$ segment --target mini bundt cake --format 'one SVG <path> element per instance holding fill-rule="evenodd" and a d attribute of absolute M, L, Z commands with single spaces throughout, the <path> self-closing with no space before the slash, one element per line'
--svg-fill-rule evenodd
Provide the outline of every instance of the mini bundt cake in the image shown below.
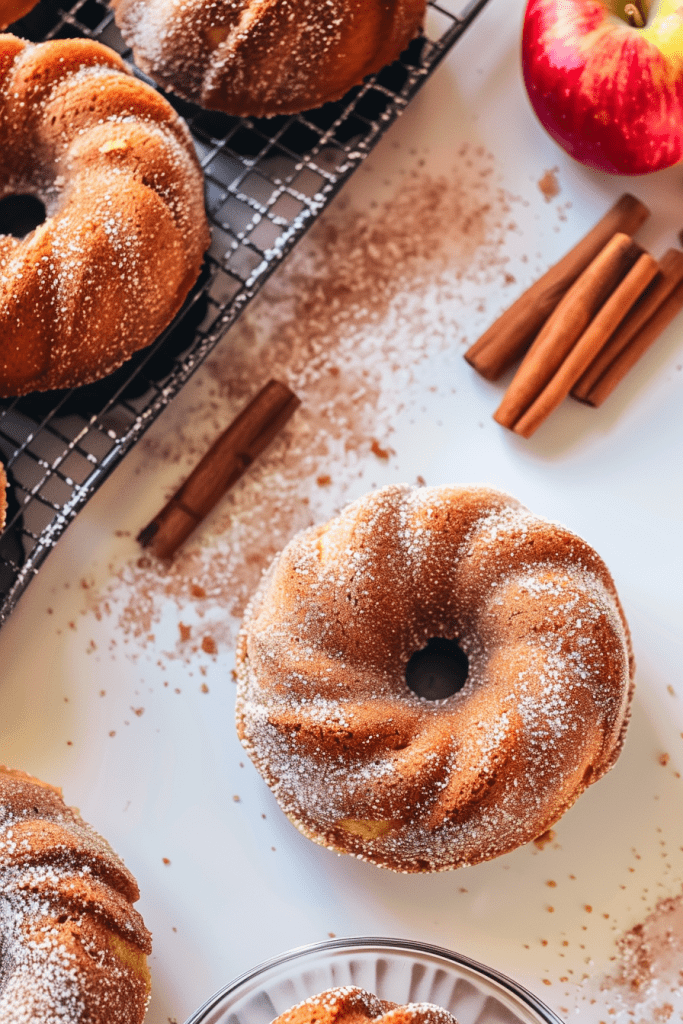
<path fill-rule="evenodd" d="M 202 106 L 241 116 L 269 116 L 305 110 L 342 97 L 352 86 L 397 58 L 421 29 L 427 0 L 219 0 L 112 0 L 117 24 L 134 53 L 136 64 L 162 86 Z"/>
<path fill-rule="evenodd" d="M 89 40 L 67 39 L 33 45 L 10 35 L 0 36 L 0 197 L 25 193 L 41 198 L 48 218 L 23 240 L 0 234 L 0 396 L 81 385 L 109 374 L 137 350 L 151 343 L 176 314 L 198 275 L 209 238 L 203 199 L 203 181 L 188 130 L 169 104 L 155 90 L 134 78 L 114 51 Z"/>
<path fill-rule="evenodd" d="M 149 998 L 150 982 L 146 956 L 151 950 L 150 934 L 132 904 L 140 897 L 136 881 L 110 846 L 63 801 L 60 790 L 19 771 L 0 767 L 0 1021 L 13 1024 L 142 1024 Z"/>
<path fill-rule="evenodd" d="M 389 487 L 360 498 L 327 524 L 298 534 L 275 560 L 247 610 L 238 645 L 237 727 L 240 739 L 291 821 L 308 837 L 332 849 L 402 872 L 445 870 L 490 859 L 540 836 L 571 806 L 583 790 L 613 766 L 623 743 L 632 692 L 634 668 L 627 627 L 610 573 L 592 547 L 565 529 L 535 516 L 510 496 L 484 487 Z"/>
<path fill-rule="evenodd" d="M 445 1009 L 431 1003 L 416 1003 L 401 1005 L 379 999 L 376 995 L 355 986 L 345 986 L 327 990 L 302 1002 L 279 1016 L 272 1024 L 364 1024 L 369 1021 L 375 1024 L 457 1024 L 455 1018 Z"/>

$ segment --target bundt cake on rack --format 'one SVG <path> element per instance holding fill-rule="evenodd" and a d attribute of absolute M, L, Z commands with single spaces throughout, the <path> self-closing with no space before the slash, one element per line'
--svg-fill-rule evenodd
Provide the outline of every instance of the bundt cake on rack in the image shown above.
<path fill-rule="evenodd" d="M 0 233 L 0 397 L 81 385 L 107 375 L 139 349 L 150 344 L 174 318 L 198 275 L 209 239 L 203 196 L 203 180 L 188 130 L 168 102 L 152 88 L 132 76 L 116 53 L 98 43 L 82 39 L 62 39 L 34 45 L 9 34 L 0 35 L 0 198 L 27 193 L 41 198 L 48 218 L 23 239 Z"/>
<path fill-rule="evenodd" d="M 629 713 L 634 668 L 628 629 L 610 573 L 592 547 L 569 531 L 532 514 L 512 497 L 486 487 L 386 487 L 361 498 L 330 522 L 297 535 L 274 561 L 246 612 L 237 650 L 237 726 L 239 737 L 288 817 L 306 836 L 328 847 L 403 873 L 442 870 L 493 858 L 541 835 L 614 763 L 621 749 Z"/>
<path fill-rule="evenodd" d="M 342 97 L 352 87 L 397 58 L 419 32 L 425 16 L 426 0 L 207 0 L 112 0 L 117 25 L 133 51 L 137 65 L 160 85 L 201 106 L 241 116 L 268 116 L 302 111 Z"/>

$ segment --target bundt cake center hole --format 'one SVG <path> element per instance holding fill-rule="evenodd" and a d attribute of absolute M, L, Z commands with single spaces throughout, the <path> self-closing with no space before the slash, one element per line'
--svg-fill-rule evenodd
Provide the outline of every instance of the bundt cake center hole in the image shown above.
<path fill-rule="evenodd" d="M 23 238 L 46 220 L 46 206 L 35 195 L 20 193 L 6 196 L 0 199 L 0 234 L 11 235 L 17 238 Z"/>
<path fill-rule="evenodd" d="M 406 681 L 409 688 L 419 697 L 426 700 L 442 700 L 459 691 L 465 684 L 468 673 L 468 658 L 456 641 L 443 638 L 431 638 L 425 647 L 412 655 L 406 666 Z"/>

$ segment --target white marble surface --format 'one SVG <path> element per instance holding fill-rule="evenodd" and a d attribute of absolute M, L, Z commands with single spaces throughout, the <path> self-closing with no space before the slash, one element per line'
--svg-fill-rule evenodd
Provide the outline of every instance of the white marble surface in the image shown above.
<path fill-rule="evenodd" d="M 327 500 L 330 510 L 374 484 L 423 476 L 428 483 L 484 481 L 513 492 L 534 510 L 566 524 L 595 546 L 614 574 L 632 629 L 638 669 L 633 720 L 624 752 L 614 772 L 589 791 L 557 826 L 555 843 L 539 852 L 533 845 L 475 869 L 424 877 L 400 877 L 317 848 L 293 830 L 239 747 L 234 734 L 230 645 L 195 660 L 161 657 L 177 643 L 178 611 L 162 609 L 154 640 L 137 649 L 113 616 L 95 616 L 92 593 L 104 593 L 123 566 L 136 557 L 134 537 L 178 480 L 179 469 L 143 444 L 125 460 L 65 534 L 0 634 L 1 760 L 55 782 L 124 857 L 141 884 L 141 910 L 154 934 L 152 1024 L 182 1021 L 214 990 L 264 958 L 333 933 L 411 937 L 451 948 L 503 971 L 534 991 L 562 1015 L 598 1024 L 614 1006 L 614 994 L 599 992 L 601 980 L 612 968 L 616 939 L 663 896 L 680 894 L 682 882 L 683 758 L 683 589 L 683 488 L 680 475 L 683 446 L 683 319 L 672 327 L 601 411 L 567 402 L 528 443 L 501 430 L 491 419 L 503 387 L 479 380 L 462 359 L 462 344 L 436 352 L 409 376 L 404 404 L 392 417 L 392 459 L 358 458 L 359 474 L 342 494 L 333 481 Z M 523 94 L 518 55 L 522 0 L 494 0 L 341 196 L 341 202 L 366 208 L 394 193 L 403 173 L 451 174 L 463 141 L 491 152 L 497 180 L 515 199 L 516 228 L 505 243 L 518 290 L 532 271 L 550 265 L 627 188 L 650 204 L 654 214 L 639 236 L 656 256 L 675 241 L 683 222 L 683 171 L 679 167 L 646 179 L 622 181 L 587 171 L 565 157 L 537 124 Z M 210 387 L 210 374 L 203 369 L 153 429 L 157 442 L 172 434 Z M 453 316 L 473 341 L 478 324 L 473 305 L 453 297 L 442 313 Z M 487 319 L 513 296 L 495 280 L 487 286 Z M 547 205 L 536 183 L 552 167 L 562 191 Z M 235 331 L 221 342 L 223 352 L 246 341 Z M 248 504 L 253 497 L 245 480 L 239 500 Z M 563 221 L 556 214 L 558 204 L 571 204 Z"/>

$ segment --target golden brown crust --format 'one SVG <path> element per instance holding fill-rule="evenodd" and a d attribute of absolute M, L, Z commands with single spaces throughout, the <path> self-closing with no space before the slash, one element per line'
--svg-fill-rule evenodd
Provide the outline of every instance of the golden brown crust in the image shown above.
<path fill-rule="evenodd" d="M 421 29 L 427 0 L 295 0 L 215 0 L 209 3 L 188 4 L 179 0 L 112 0 L 118 26 L 133 49 L 137 64 L 160 84 L 203 106 L 241 116 L 265 116 L 302 111 L 342 97 L 350 88 L 398 57 Z"/>
<path fill-rule="evenodd" d="M 31 10 L 39 0 L 0 0 L 0 31 L 5 29 L 14 22 L 21 18 Z"/>
<path fill-rule="evenodd" d="M 623 741 L 633 687 L 633 664 L 628 631 L 609 571 L 588 544 L 565 529 L 532 515 L 510 496 L 484 488 L 387 488 L 361 498 L 328 524 L 301 533 L 279 555 L 247 611 L 238 647 L 237 725 L 240 738 L 292 822 L 305 834 L 326 846 L 399 871 L 442 870 L 495 857 L 535 838 L 553 824 L 588 786 L 613 766 Z M 469 660 L 469 676 L 462 690 L 440 703 L 422 700 L 409 690 L 404 676 L 408 660 L 433 637 L 456 638 Z"/>
<path fill-rule="evenodd" d="M 151 950 L 150 935 L 132 904 L 139 896 L 137 882 L 109 846 L 75 811 L 64 804 L 60 790 L 21 771 L 0 767 L 0 914 L 4 971 L 0 999 L 0 1018 L 18 1024 L 48 1024 L 57 1018 L 80 1024 L 142 1024 L 149 996 L 150 982 L 146 958 Z"/>
<path fill-rule="evenodd" d="M 6 396 L 83 384 L 107 375 L 139 349 L 151 343 L 178 311 L 197 276 L 209 238 L 203 202 L 203 181 L 188 131 L 167 102 L 156 91 L 132 77 L 116 53 L 89 40 L 57 40 L 34 46 L 9 35 L 0 36 L 0 146 L 4 156 L 0 173 L 0 194 L 31 191 L 43 198 L 48 219 L 23 240 L 0 235 L 0 394 Z"/>

